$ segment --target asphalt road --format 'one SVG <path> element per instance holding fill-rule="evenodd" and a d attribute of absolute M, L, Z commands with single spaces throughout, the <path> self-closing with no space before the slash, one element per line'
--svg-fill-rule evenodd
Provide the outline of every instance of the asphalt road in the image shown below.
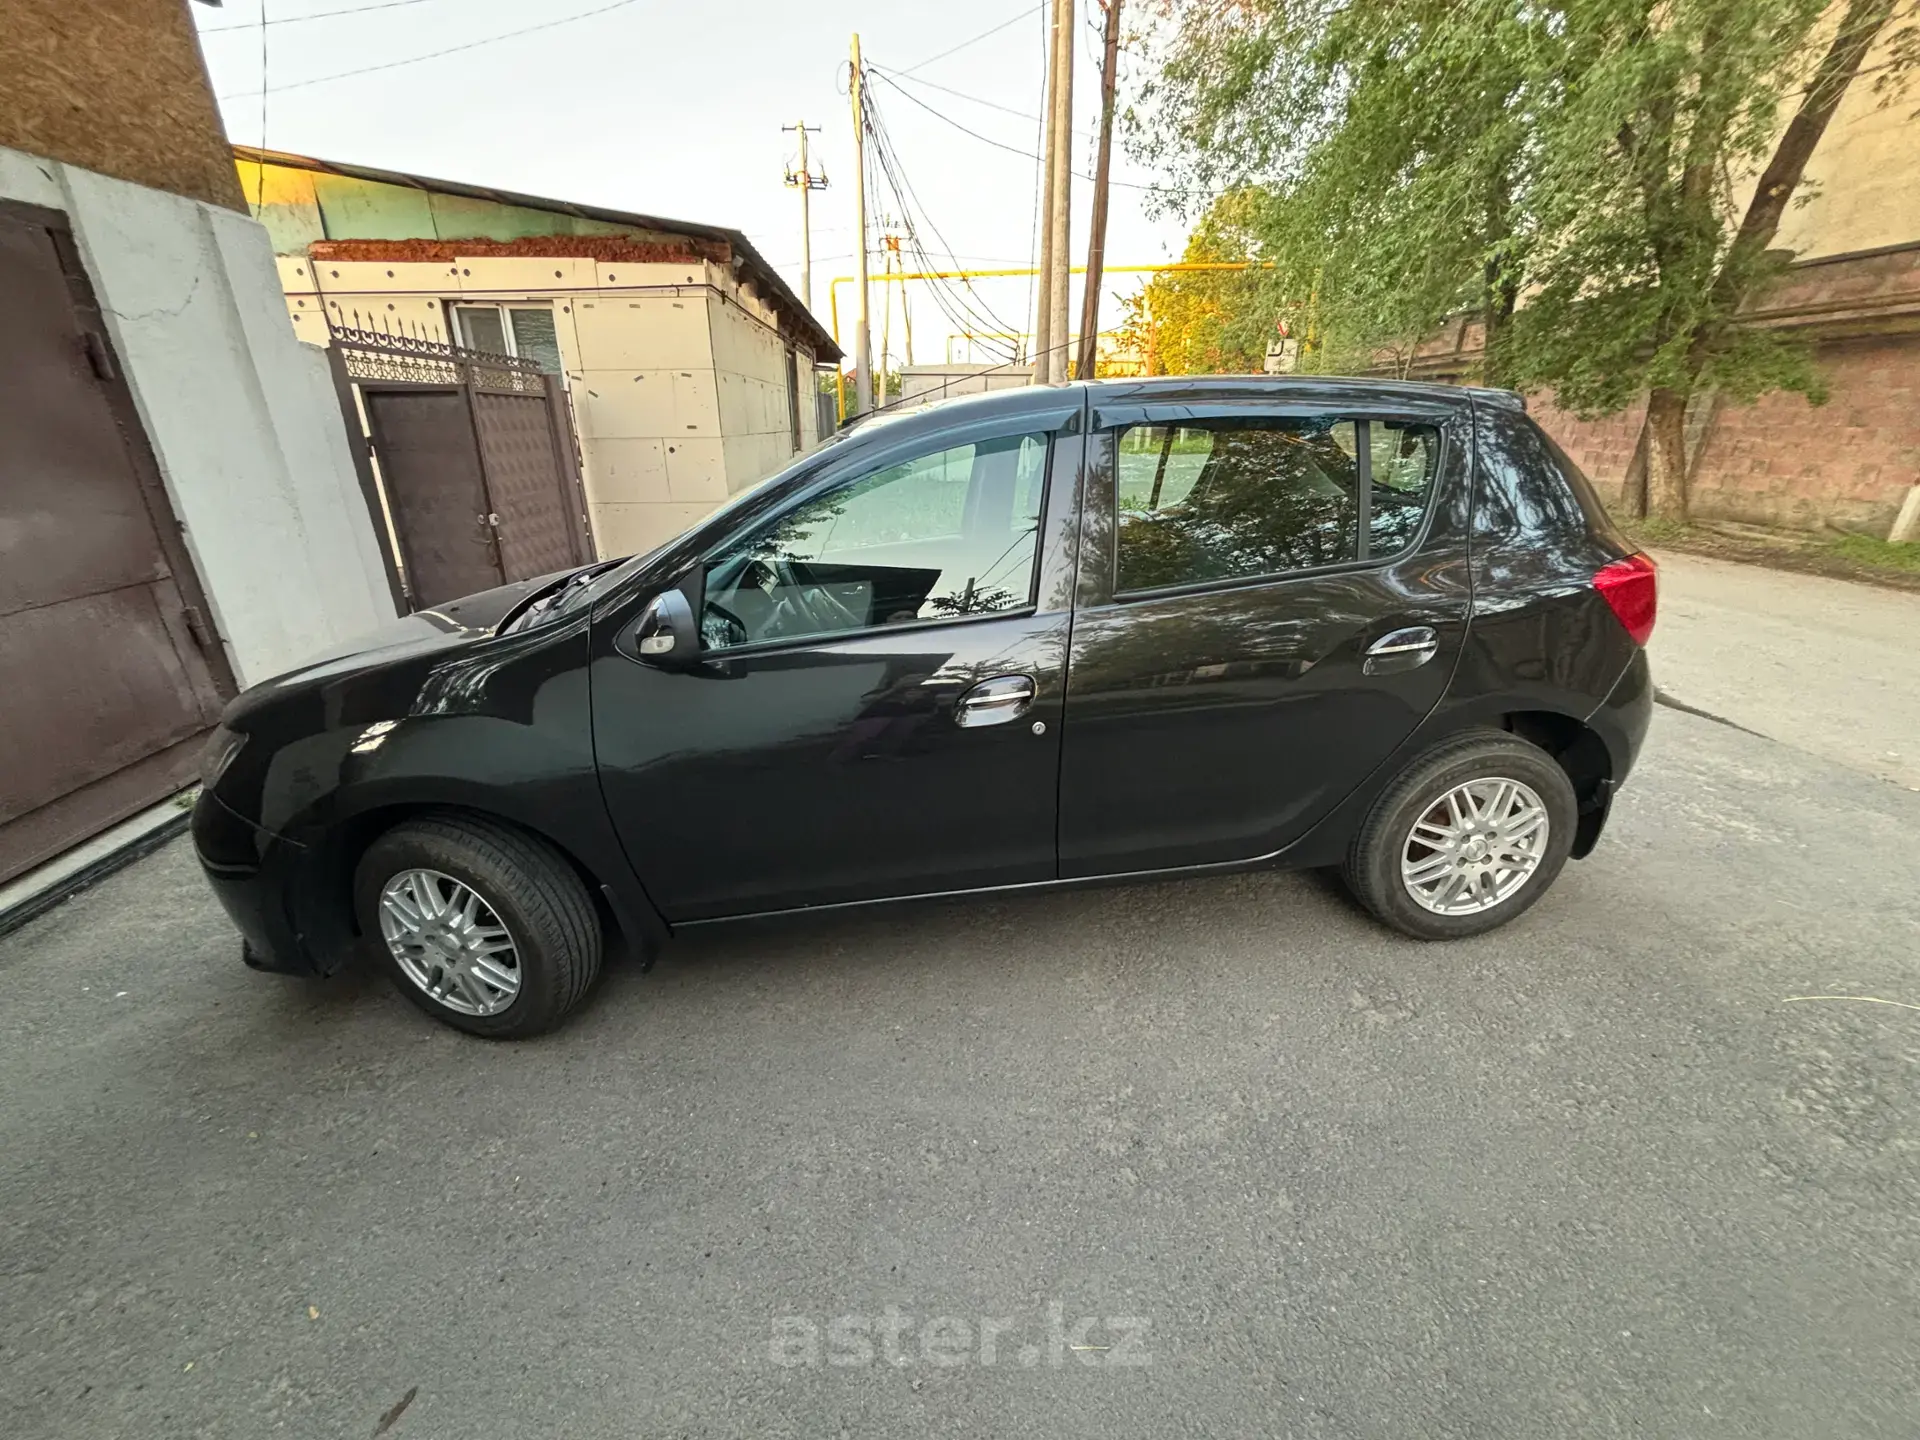
<path fill-rule="evenodd" d="M 1380 931 L 1316 876 L 1265 875 L 714 930 L 675 945 L 651 976 L 617 968 L 576 1023 L 539 1043 L 494 1046 L 436 1027 L 370 977 L 318 987 L 250 973 L 180 843 L 0 941 L 0 1425 L 8 1437 L 365 1436 L 409 1393 L 391 1437 L 1030 1435 L 1386 1437 L 1902 1437 L 1920 1430 L 1920 1010 L 1831 995 L 1920 1003 L 1920 795 L 1777 742 L 1665 708 L 1603 846 L 1516 926 L 1470 943 L 1426 947 Z"/>
<path fill-rule="evenodd" d="M 1662 691 L 1685 703 L 1738 721 L 1752 730 L 1920 792 L 1920 594 L 1671 552 L 1661 552 L 1661 611 L 1650 651 Z"/>

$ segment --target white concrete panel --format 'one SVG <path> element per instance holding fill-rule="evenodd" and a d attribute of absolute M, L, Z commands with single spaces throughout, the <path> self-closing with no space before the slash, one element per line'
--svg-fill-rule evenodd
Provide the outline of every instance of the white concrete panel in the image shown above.
<path fill-rule="evenodd" d="M 586 369 L 569 384 L 581 436 L 614 438 L 667 437 L 683 433 L 676 420 L 674 385 L 677 372 L 661 370 L 638 371 Z"/>
<path fill-rule="evenodd" d="M 665 463 L 668 475 L 670 499 L 691 503 L 704 502 L 711 508 L 730 493 L 726 465 L 725 442 L 718 438 L 666 441 Z"/>
<path fill-rule="evenodd" d="M 603 289 L 689 285 L 700 285 L 710 283 L 705 263 L 681 264 L 662 262 L 590 262 L 594 267 L 594 284 Z"/>
<path fill-rule="evenodd" d="M 763 435 L 730 436 L 724 441 L 727 493 L 736 493 L 784 468 L 794 456 L 787 435 Z"/>
<path fill-rule="evenodd" d="M 583 444 L 592 477 L 588 490 L 590 503 L 663 501 L 675 498 L 669 490 L 666 448 L 667 440 L 655 438 L 596 438 Z"/>
<path fill-rule="evenodd" d="M 300 344 L 289 324 L 267 233 L 256 222 L 232 212 L 76 169 L 57 167 L 76 236 L 195 567 L 206 586 L 216 625 L 242 683 L 255 683 L 392 616 L 391 601 L 322 352 Z"/>
<path fill-rule="evenodd" d="M 289 296 L 313 294 L 317 289 L 309 261 L 302 255 L 275 256 L 276 273 L 281 287 Z"/>
<path fill-rule="evenodd" d="M 468 296 L 486 293 L 502 297 L 546 297 L 560 292 L 592 287 L 594 283 L 594 262 L 567 257 L 499 256 L 458 257 L 455 263 L 459 293 Z"/>
<path fill-rule="evenodd" d="M 714 373 L 710 370 L 676 370 L 672 372 L 674 423 L 672 434 L 690 436 L 700 435 L 716 437 L 722 434 Z"/>
<path fill-rule="evenodd" d="M 446 338 L 446 320 L 439 300 L 412 295 L 377 293 L 328 294 L 324 297 L 325 313 L 338 325 L 397 332 L 413 333 L 417 327 L 431 338 Z M 309 300 L 306 308 L 320 308 L 320 296 Z"/>
<path fill-rule="evenodd" d="M 650 369 L 658 368 L 707 369 L 713 365 L 705 295 L 698 294 L 627 297 L 601 294 L 573 302 L 581 365 L 589 369 L 611 368 Z"/>
<path fill-rule="evenodd" d="M 319 259 L 311 263 L 320 289 L 330 294 L 337 292 L 380 293 L 414 290 L 442 285 L 438 276 L 443 267 L 415 262 L 349 261 Z"/>
<path fill-rule="evenodd" d="M 330 344 L 329 325 L 317 299 L 305 300 L 303 309 L 302 303 L 294 297 L 288 297 L 286 302 L 289 318 L 293 325 L 295 336 L 309 344 L 324 347 Z"/>
<path fill-rule="evenodd" d="M 594 507 L 593 521 L 596 533 L 600 538 L 601 553 L 610 558 L 649 551 L 682 533 L 711 512 L 712 505 L 674 502 L 607 504 Z"/>

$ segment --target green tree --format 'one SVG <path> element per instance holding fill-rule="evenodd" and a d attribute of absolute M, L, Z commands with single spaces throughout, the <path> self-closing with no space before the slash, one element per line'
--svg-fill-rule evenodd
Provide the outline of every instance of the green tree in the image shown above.
<path fill-rule="evenodd" d="M 1156 64 L 1127 120 L 1135 151 L 1173 174 L 1175 196 L 1227 186 L 1236 189 L 1260 257 L 1273 266 L 1267 285 L 1294 334 L 1304 337 L 1306 368 L 1341 370 L 1407 363 L 1417 342 L 1449 315 L 1474 309 L 1488 326 L 1484 379 L 1503 384 L 1506 327 L 1522 289 L 1532 234 L 1523 200 L 1543 90 L 1537 77 L 1564 69 L 1568 43 L 1547 12 L 1514 0 L 1200 0 L 1169 11 L 1148 43 Z"/>
<path fill-rule="evenodd" d="M 1529 280 L 1536 287 L 1518 318 L 1515 370 L 1521 384 L 1547 386 L 1576 414 L 1610 413 L 1647 394 L 1647 510 L 1660 517 L 1684 521 L 1689 510 L 1684 426 L 1690 400 L 1709 388 L 1742 403 L 1779 388 L 1824 401 L 1824 386 L 1810 352 L 1799 338 L 1738 322 L 1740 310 L 1791 258 L 1769 248 L 1815 147 L 1871 45 L 1895 11 L 1895 0 L 1849 0 L 1825 46 L 1817 43 L 1827 0 L 1572 0 L 1567 23 L 1590 37 L 1590 62 L 1555 114 L 1544 144 L 1532 209 L 1542 235 Z M 1736 210 L 1737 178 L 1760 172 L 1754 195 L 1743 211 Z M 1801 93 L 1793 119 L 1782 130 L 1780 113 L 1797 88 Z"/>
<path fill-rule="evenodd" d="M 1149 375 L 1259 372 L 1279 309 L 1268 275 L 1250 267 L 1244 270 L 1160 271 L 1126 302 L 1126 317 L 1121 327 L 1125 347 L 1140 356 Z M 1218 199 L 1191 233 L 1182 256 L 1182 262 L 1253 265 L 1256 247 L 1249 211 L 1262 197 L 1250 191 Z"/>
<path fill-rule="evenodd" d="M 1466 311 L 1484 322 L 1483 380 L 1502 385 L 1551 388 L 1576 413 L 1607 413 L 1649 394 L 1650 505 L 1655 514 L 1685 518 L 1684 424 L 1688 399 L 1709 386 L 1744 401 L 1783 386 L 1820 398 L 1818 372 L 1797 342 L 1737 322 L 1740 310 L 1782 263 L 1769 249 L 1821 133 L 1899 0 L 1850 0 L 1827 21 L 1828 0 L 1200 0 L 1165 13 L 1149 44 L 1154 70 L 1129 118 L 1136 150 L 1169 168 L 1186 191 L 1228 184 L 1262 197 L 1245 202 L 1253 248 L 1273 266 L 1270 282 L 1318 343 L 1315 369 L 1377 368 L 1399 362 L 1446 316 Z M 1754 202 L 1736 214 L 1739 178 L 1761 174 Z M 1781 131 L 1783 105 L 1798 94 L 1795 118 Z M 1905 31 L 1895 57 L 1913 54 Z"/>

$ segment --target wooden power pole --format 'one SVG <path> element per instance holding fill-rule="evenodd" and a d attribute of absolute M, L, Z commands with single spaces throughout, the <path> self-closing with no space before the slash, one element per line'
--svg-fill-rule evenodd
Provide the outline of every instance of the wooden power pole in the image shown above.
<path fill-rule="evenodd" d="M 851 48 L 850 91 L 853 129 L 854 163 L 856 311 L 854 350 L 856 377 L 855 414 L 865 414 L 872 410 L 874 401 L 870 323 L 866 209 L 864 186 L 864 82 L 859 35 L 852 35 Z"/>
<path fill-rule="evenodd" d="M 1049 20 L 1046 29 L 1046 60 L 1042 114 L 1049 117 L 1040 162 L 1041 188 L 1037 211 L 1040 232 L 1035 293 L 1033 372 L 1035 384 L 1047 384 L 1051 378 L 1053 247 L 1052 217 L 1055 174 L 1052 157 L 1051 100 L 1058 82 L 1057 64 L 1060 15 L 1057 0 L 1050 0 Z"/>
<path fill-rule="evenodd" d="M 1077 367 L 1080 379 L 1091 379 L 1095 375 L 1099 309 L 1107 223 L 1112 130 L 1116 100 L 1116 77 L 1122 0 L 1101 0 L 1105 13 L 1103 69 L 1101 75 L 1101 118 L 1096 162 Z"/>
<path fill-rule="evenodd" d="M 1048 224 L 1052 242 L 1049 268 L 1049 343 L 1047 347 L 1047 378 L 1056 382 L 1067 380 L 1071 322 L 1069 304 L 1071 264 L 1070 243 L 1072 123 L 1072 74 L 1076 41 L 1075 0 L 1053 0 L 1056 19 L 1054 34 L 1054 82 L 1049 95 L 1047 161 L 1053 176 Z"/>

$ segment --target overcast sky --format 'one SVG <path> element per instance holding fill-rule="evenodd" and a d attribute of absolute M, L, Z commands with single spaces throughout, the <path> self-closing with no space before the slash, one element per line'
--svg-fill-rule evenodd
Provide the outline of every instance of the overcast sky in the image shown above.
<path fill-rule="evenodd" d="M 226 0 L 224 7 L 191 6 L 230 137 L 236 142 L 740 228 L 797 288 L 800 252 L 798 195 L 781 184 L 796 141 L 779 128 L 803 118 L 823 132 L 811 141 L 816 170 L 824 163 L 833 188 L 813 196 L 814 301 L 824 323 L 829 278 L 852 273 L 851 126 L 845 84 L 849 37 L 858 30 L 869 66 L 911 73 L 897 83 L 927 109 L 877 79 L 870 84 L 911 186 L 945 243 L 922 229 L 928 251 L 953 250 L 968 267 L 1024 266 L 1032 252 L 1036 168 L 1033 153 L 1044 64 L 1044 4 L 1007 0 L 961 5 L 927 0 L 691 3 L 656 0 L 265 0 L 268 92 L 261 125 L 262 0 Z M 1141 190 L 1115 186 L 1111 209 L 1108 263 L 1150 263 L 1178 255 L 1186 228 L 1177 218 L 1147 219 Z M 1090 174 L 1098 108 L 1098 6 L 1083 0 L 1075 74 L 1076 169 Z M 951 324 L 923 292 L 912 299 L 916 362 L 941 361 Z M 1028 280 L 979 281 L 985 309 L 1030 330 Z M 1075 181 L 1074 255 L 1083 264 L 1091 185 Z M 1101 324 L 1118 320 L 1112 293 L 1136 291 L 1141 277 L 1116 276 Z M 538 25 L 546 28 L 411 63 L 394 64 Z M 1151 181 L 1116 148 L 1116 181 Z M 300 83 L 371 66 L 393 67 L 319 83 Z M 843 327 L 851 323 L 851 287 L 841 287 Z M 904 349 L 896 310 L 892 352 Z M 987 139 L 974 139 L 930 109 Z"/>

